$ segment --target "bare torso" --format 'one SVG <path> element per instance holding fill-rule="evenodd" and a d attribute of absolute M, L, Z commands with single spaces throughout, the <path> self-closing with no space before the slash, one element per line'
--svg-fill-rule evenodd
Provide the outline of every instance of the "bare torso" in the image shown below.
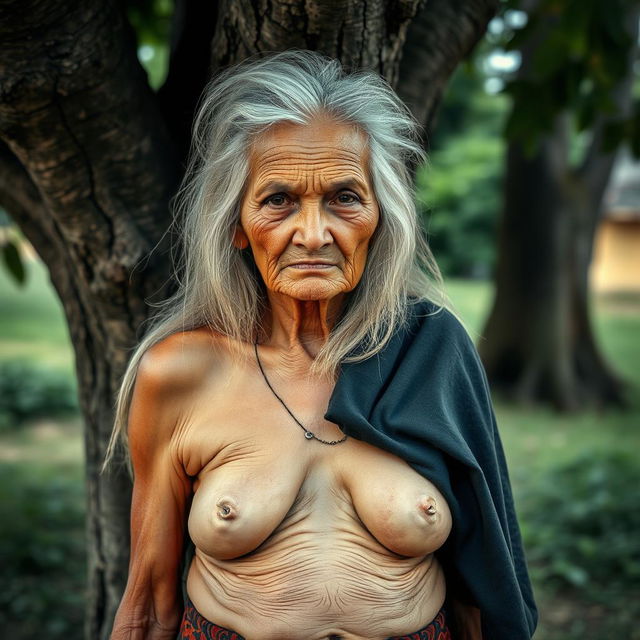
<path fill-rule="evenodd" d="M 251 344 L 238 344 L 239 358 L 232 358 L 227 341 L 203 328 L 171 335 L 147 350 L 139 362 L 128 414 L 127 434 L 134 476 L 131 515 L 131 561 L 127 585 L 114 623 L 113 640 L 172 640 L 184 609 L 178 587 L 179 560 L 187 527 L 197 549 L 186 582 L 189 596 L 202 616 L 251 640 L 372 640 L 411 633 L 430 623 L 443 603 L 446 590 L 444 574 L 434 555 L 451 531 L 451 513 L 440 492 L 400 458 L 352 438 L 332 447 L 307 439 L 264 382 Z M 212 314 L 214 324 L 230 322 L 239 332 L 244 321 L 261 334 L 260 354 L 270 381 L 299 420 L 322 439 L 335 441 L 344 435 L 337 426 L 323 419 L 335 382 L 308 376 L 311 367 L 330 371 L 346 349 L 382 327 L 366 323 L 361 309 L 340 327 L 370 258 L 368 250 L 381 217 L 370 175 L 368 137 L 359 127 L 321 115 L 304 125 L 281 121 L 251 143 L 246 187 L 230 240 L 235 250 L 249 251 L 267 292 L 260 323 L 247 312 L 228 314 L 235 301 L 226 295 Z M 480 612 L 464 605 L 454 617 L 471 622 L 469 638 L 480 639 Z M 204 267 L 199 274 L 227 287 L 238 278 L 222 279 L 221 270 Z M 211 311 L 212 301 L 203 300 L 201 313 Z M 203 260 L 215 261 L 215 251 Z M 379 252 L 375 260 L 391 258 Z M 236 257 L 227 267 L 237 269 Z"/>
<path fill-rule="evenodd" d="M 182 411 L 172 441 L 174 456 L 194 480 L 194 494 L 188 518 L 188 531 L 197 549 L 188 574 L 187 591 L 200 614 L 217 624 L 235 630 L 249 640 L 300 640 L 336 638 L 371 640 L 409 633 L 429 624 L 444 602 L 446 587 L 442 570 L 433 553 L 445 542 L 451 527 L 450 511 L 438 490 L 400 458 L 353 438 L 332 447 L 307 438 L 268 389 L 252 355 L 252 345 L 246 345 L 243 359 L 235 362 L 223 345 L 213 341 L 204 329 L 192 333 L 183 354 L 195 362 L 193 390 Z M 300 422 L 329 440 L 342 437 L 338 428 L 323 418 L 334 384 L 287 373 L 279 374 L 274 354 L 264 347 L 261 354 L 272 381 Z"/>

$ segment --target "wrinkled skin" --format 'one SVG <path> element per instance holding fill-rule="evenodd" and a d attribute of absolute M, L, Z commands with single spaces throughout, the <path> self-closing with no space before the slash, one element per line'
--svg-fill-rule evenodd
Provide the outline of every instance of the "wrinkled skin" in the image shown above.
<path fill-rule="evenodd" d="M 338 126 L 329 120 L 318 120 L 305 127 L 288 124 L 276 125 L 252 146 L 250 179 L 241 209 L 241 218 L 235 238 L 237 247 L 251 246 L 253 256 L 267 288 L 273 314 L 273 328 L 269 343 L 300 347 L 312 356 L 317 349 L 317 345 L 326 339 L 333 320 L 346 294 L 357 285 L 365 268 L 368 245 L 378 223 L 379 212 L 368 174 L 368 150 L 365 136 L 353 127 L 345 125 Z"/>
<path fill-rule="evenodd" d="M 148 350 L 140 366 L 129 418 L 129 441 L 136 476 L 132 508 L 132 557 L 129 580 L 117 617 L 112 640 L 174 638 L 183 608 L 177 584 L 180 549 L 187 529 L 197 549 L 186 582 L 190 598 L 203 616 L 252 640 L 376 639 L 413 632 L 429 623 L 444 602 L 446 587 L 443 572 L 433 552 L 445 542 L 451 528 L 451 514 L 440 491 L 396 456 L 351 438 L 333 447 L 308 439 L 268 388 L 257 365 L 253 345 L 240 345 L 240 358 L 225 339 L 205 328 L 174 334 Z M 310 376 L 309 367 L 329 333 L 346 298 L 361 279 L 380 214 L 370 180 L 367 138 L 351 126 L 320 118 L 309 125 L 279 124 L 258 139 L 251 148 L 250 173 L 233 242 L 239 250 L 250 247 L 268 291 L 270 310 L 258 352 L 269 381 L 303 425 L 325 440 L 341 439 L 340 427 L 323 419 L 335 380 Z"/>

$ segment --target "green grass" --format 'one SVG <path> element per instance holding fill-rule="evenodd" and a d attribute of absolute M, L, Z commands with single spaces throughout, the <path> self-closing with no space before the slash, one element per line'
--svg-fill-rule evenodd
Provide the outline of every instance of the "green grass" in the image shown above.
<path fill-rule="evenodd" d="M 636 298 L 630 297 L 621 302 L 611 298 L 596 297 L 593 306 L 595 333 L 605 357 L 615 371 L 629 382 L 631 388 L 630 399 L 632 404 L 629 410 L 610 409 L 600 412 L 589 410 L 575 414 L 559 414 L 547 407 L 515 407 L 494 398 L 495 411 L 509 461 L 517 484 L 518 469 L 543 469 L 546 465 L 566 462 L 585 449 L 597 451 L 623 449 L 640 450 L 640 342 L 640 295 Z M 447 283 L 447 288 L 455 309 L 476 341 L 481 334 L 492 300 L 491 283 L 453 280 Z"/>
<path fill-rule="evenodd" d="M 45 637 L 54 640 L 81 640 L 86 567 L 84 514 L 85 510 L 85 495 L 82 468 L 77 459 L 63 461 L 43 461 L 43 448 L 41 443 L 39 460 L 26 461 L 22 458 L 9 462 L 3 447 L 0 469 L 0 518 L 3 524 L 0 536 L 0 555 L 3 577 L 3 587 L 0 591 L 0 637 L 18 640 L 28 640 Z"/>
<path fill-rule="evenodd" d="M 39 260 L 27 260 L 27 281 L 23 287 L 18 286 L 7 274 L 4 265 L 0 265 L 0 357 L 4 360 L 15 358 L 25 358 L 71 372 L 73 368 L 73 355 L 71 351 L 67 327 L 60 302 L 54 292 L 46 269 Z"/>
<path fill-rule="evenodd" d="M 595 472 L 619 453 L 631 454 L 640 450 L 640 314 L 640 296 L 626 296 L 623 300 L 612 297 L 594 297 L 592 310 L 595 334 L 604 356 L 614 370 L 629 383 L 631 407 L 624 411 L 613 409 L 600 412 L 589 410 L 575 414 L 559 414 L 546 407 L 516 407 L 494 399 L 495 411 L 509 466 L 516 504 L 526 540 L 550 533 L 552 537 L 546 549 L 525 549 L 531 558 L 545 550 L 552 553 L 562 540 L 569 549 L 572 542 L 555 520 L 562 520 L 562 514 L 546 511 L 547 531 L 532 531 L 535 512 L 527 518 L 523 511 L 537 494 L 550 490 L 548 476 L 556 477 L 556 470 L 567 467 L 574 461 L 582 461 Z M 631 594 L 629 588 L 616 592 L 602 585 L 612 583 L 610 579 L 595 585 L 596 597 L 593 584 L 587 583 L 580 588 L 559 589 L 545 580 L 533 581 L 540 614 L 540 623 L 535 638 L 542 640 L 585 640 L 615 637 L 638 640 L 640 635 L 636 620 L 640 614 L 638 593 Z M 492 300 L 492 289 L 489 283 L 452 280 L 447 283 L 448 292 L 455 309 L 476 341 L 480 337 Z M 639 563 L 640 552 L 637 535 L 617 530 L 625 514 L 619 514 L 608 523 L 608 534 L 603 538 L 595 535 L 587 541 L 596 545 L 613 545 L 624 539 Z M 618 483 L 628 488 L 619 495 L 618 502 L 637 512 L 640 507 L 640 490 L 635 482 L 625 483 L 624 477 Z M 568 505 L 563 509 L 587 509 L 589 502 Z M 606 482 L 594 498 L 599 499 L 607 488 Z M 571 491 L 573 484 L 558 490 Z M 538 567 L 531 567 L 535 578 Z M 601 554 L 596 553 L 594 563 Z"/>
<path fill-rule="evenodd" d="M 481 332 L 484 320 L 489 310 L 492 299 L 493 289 L 491 283 L 484 281 L 477 281 L 450 279 L 445 282 L 447 293 L 453 305 L 454 310 L 476 342 Z"/>
<path fill-rule="evenodd" d="M 0 433 L 0 523 L 0 564 L 3 574 L 0 601 L 0 637 L 27 640 L 44 637 L 54 640 L 81 640 L 86 565 L 85 554 L 85 503 L 83 443 L 81 420 L 76 418 L 65 421 L 42 419 Z M 39 261 L 29 260 L 27 264 L 28 275 L 26 285 L 21 288 L 9 278 L 4 267 L 0 267 L 0 362 L 18 361 L 52 369 L 64 376 L 73 375 L 73 357 L 62 307 L 50 284 L 47 271 Z"/>

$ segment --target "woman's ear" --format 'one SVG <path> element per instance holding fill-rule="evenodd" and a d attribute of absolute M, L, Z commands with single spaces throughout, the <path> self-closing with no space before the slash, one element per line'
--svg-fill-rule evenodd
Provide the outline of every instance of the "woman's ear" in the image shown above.
<path fill-rule="evenodd" d="M 233 240 L 233 245 L 238 249 L 242 250 L 248 247 L 249 243 L 248 238 L 245 232 L 240 225 L 237 225 L 234 233 Z"/>

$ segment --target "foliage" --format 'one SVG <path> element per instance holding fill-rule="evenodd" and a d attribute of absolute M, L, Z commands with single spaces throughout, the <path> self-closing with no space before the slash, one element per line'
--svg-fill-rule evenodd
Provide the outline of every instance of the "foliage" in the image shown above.
<path fill-rule="evenodd" d="M 463 135 L 450 140 L 446 148 L 433 154 L 432 165 L 421 172 L 418 184 L 418 192 L 421 203 L 429 206 L 424 212 L 430 245 L 441 269 L 447 275 L 485 277 L 492 271 L 495 255 L 494 242 L 497 215 L 500 205 L 500 168 L 502 153 L 501 140 L 489 139 L 483 136 Z"/>
<path fill-rule="evenodd" d="M 633 18 L 638 19 L 636 0 L 610 0 L 606 3 L 599 0 L 540 0 L 529 13 L 528 20 L 522 29 L 506 30 L 507 41 L 503 44 L 507 51 L 519 50 L 533 42 L 542 41 L 542 46 L 537 46 L 525 74 L 509 82 L 506 89 L 513 99 L 513 106 L 506 124 L 506 134 L 510 139 L 521 141 L 528 150 L 534 151 L 539 136 L 551 133 L 556 116 L 563 112 L 572 113 L 578 132 L 589 130 L 603 114 L 607 119 L 603 139 L 603 151 L 612 151 L 622 142 L 628 139 L 635 154 L 640 156 L 640 105 L 637 101 L 631 114 L 620 114 L 614 91 L 629 74 L 630 60 L 635 44 L 630 33 Z M 517 9 L 523 4 L 518 0 L 507 0 L 506 7 Z"/>
<path fill-rule="evenodd" d="M 640 468 L 632 456 L 622 452 L 605 452 L 588 450 L 569 462 L 548 470 L 528 486 L 520 496 L 523 536 L 534 581 L 548 588 L 580 589 L 589 599 L 615 605 L 618 597 L 637 587 L 640 576 Z"/>
<path fill-rule="evenodd" d="M 85 570 L 84 543 L 84 489 L 80 470 L 71 474 L 62 474 L 59 469 L 33 469 L 31 465 L 3 464 L 0 468 L 0 518 L 3 524 L 0 535 L 0 559 L 3 587 L 0 591 L 0 636 L 17 640 L 46 637 L 50 640 L 74 640 L 82 638 L 83 594 Z"/>
<path fill-rule="evenodd" d="M 168 40 L 171 27 L 171 21 L 174 10 L 174 2 L 171 0 L 127 0 L 126 5 L 128 19 L 134 28 L 140 41 L 150 44 L 159 45 L 165 44 Z"/>
<path fill-rule="evenodd" d="M 78 411 L 75 377 L 61 374 L 58 370 L 36 365 L 28 360 L 0 361 L 0 430 L 5 430 L 28 419 L 44 415 L 51 416 L 73 413 Z"/>
<path fill-rule="evenodd" d="M 136 33 L 138 44 L 138 56 L 141 63 L 147 72 L 150 86 L 155 89 L 159 88 L 165 80 L 168 68 L 169 44 L 174 3 L 172 0 L 127 0 L 127 16 Z"/>
<path fill-rule="evenodd" d="M 1 247 L 5 266 L 14 279 L 17 284 L 21 286 L 24 285 L 26 278 L 26 273 L 23 262 L 20 255 L 17 243 L 10 240 L 6 240 L 1 243 Z"/>
<path fill-rule="evenodd" d="M 487 276 L 492 270 L 495 258 L 495 237 L 500 200 L 500 188 L 504 143 L 499 136 L 506 104 L 502 96 L 489 96 L 482 88 L 483 79 L 476 65 L 457 70 L 445 96 L 439 123 L 433 140 L 429 164 L 421 168 L 417 175 L 417 197 L 428 233 L 430 246 L 442 271 L 448 276 Z"/>

